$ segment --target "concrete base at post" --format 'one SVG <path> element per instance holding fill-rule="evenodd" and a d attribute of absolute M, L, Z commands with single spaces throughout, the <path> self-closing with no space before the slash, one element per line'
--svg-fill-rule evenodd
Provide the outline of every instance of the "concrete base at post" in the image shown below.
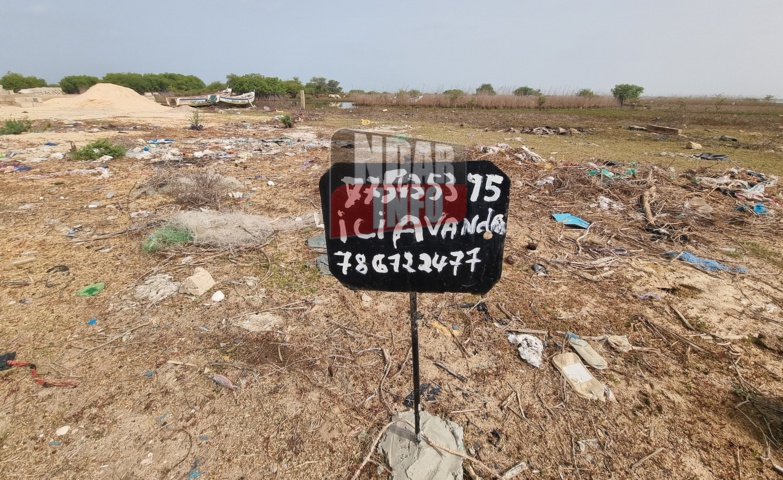
<path fill-rule="evenodd" d="M 413 409 L 395 415 L 392 420 L 403 419 L 410 423 L 397 422 L 389 428 L 379 443 L 378 449 L 385 456 L 392 471 L 394 480 L 463 480 L 462 457 L 438 450 L 431 446 L 423 439 L 418 443 L 415 438 Z M 464 453 L 463 428 L 456 423 L 433 416 L 423 410 L 420 414 L 420 424 L 421 432 L 434 442 L 452 450 Z"/>

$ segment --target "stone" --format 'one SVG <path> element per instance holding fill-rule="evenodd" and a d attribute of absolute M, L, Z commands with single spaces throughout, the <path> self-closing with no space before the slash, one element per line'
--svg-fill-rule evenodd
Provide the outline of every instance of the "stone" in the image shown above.
<path fill-rule="evenodd" d="M 379 451 L 385 455 L 393 473 L 393 480 L 463 480 L 462 457 L 438 450 L 423 440 L 416 442 L 413 425 L 414 419 L 413 409 L 396 414 L 392 420 L 405 420 L 411 424 L 398 421 L 387 430 L 378 446 Z M 426 412 L 420 412 L 421 432 L 434 442 L 447 448 L 464 453 L 463 428 L 456 423 L 431 415 Z"/>
<path fill-rule="evenodd" d="M 222 291 L 218 290 L 212 295 L 211 300 L 214 302 L 220 302 L 225 299 L 225 295 Z"/>
<path fill-rule="evenodd" d="M 235 325 L 251 332 L 269 332 L 277 330 L 283 325 L 283 318 L 270 312 L 264 312 L 262 313 L 249 315 Z"/>
<path fill-rule="evenodd" d="M 702 149 L 702 145 L 698 143 L 691 141 L 690 141 L 686 144 L 685 148 L 688 149 Z"/>
<path fill-rule="evenodd" d="M 69 432 L 71 427 L 69 426 L 64 426 L 59 428 L 58 428 L 55 433 L 56 436 L 61 436 L 65 435 Z"/>
<path fill-rule="evenodd" d="M 215 285 L 216 283 L 208 271 L 198 266 L 194 271 L 194 274 L 186 279 L 181 285 L 179 289 L 180 293 L 198 296 L 202 295 Z"/>

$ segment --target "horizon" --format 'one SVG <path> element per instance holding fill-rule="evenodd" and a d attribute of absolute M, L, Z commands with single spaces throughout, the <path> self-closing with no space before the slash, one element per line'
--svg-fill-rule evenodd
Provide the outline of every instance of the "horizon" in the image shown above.
<path fill-rule="evenodd" d="M 783 65 L 771 59 L 772 48 L 783 43 L 783 30 L 776 25 L 783 14 L 783 3 L 766 0 L 750 0 L 740 8 L 727 0 L 663 1 L 654 5 L 630 4 L 616 0 L 598 0 L 589 5 L 574 1 L 540 5 L 523 2 L 509 5 L 494 0 L 481 7 L 441 2 L 423 5 L 406 0 L 390 8 L 342 0 L 327 5 L 306 3 L 294 13 L 284 5 L 262 5 L 240 0 L 233 12 L 242 11 L 240 21 L 220 20 L 221 4 L 207 0 L 156 2 L 140 0 L 132 5 L 73 0 L 67 6 L 51 0 L 39 0 L 24 4 L 0 4 L 0 15 L 10 20 L 5 34 L 16 40 L 13 46 L 0 51 L 0 69 L 57 83 L 64 76 L 85 75 L 101 77 L 107 73 L 178 73 L 197 76 L 206 83 L 225 82 L 225 75 L 255 73 L 283 79 L 321 77 L 337 80 L 345 92 L 354 89 L 395 92 L 401 89 L 427 92 L 460 89 L 470 93 L 483 83 L 491 83 L 499 91 L 527 85 L 550 96 L 587 89 L 606 95 L 614 85 L 626 83 L 644 86 L 646 97 L 722 97 L 745 98 L 783 97 Z M 732 36 L 721 26 L 731 19 Z"/>

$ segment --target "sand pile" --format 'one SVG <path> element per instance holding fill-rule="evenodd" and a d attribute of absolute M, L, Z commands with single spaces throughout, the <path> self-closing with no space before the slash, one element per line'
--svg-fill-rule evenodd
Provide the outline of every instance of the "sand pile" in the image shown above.
<path fill-rule="evenodd" d="M 158 104 L 128 88 L 108 83 L 98 83 L 81 95 L 48 99 L 31 107 L 0 107 L 0 120 L 11 118 L 17 118 L 67 120 L 78 120 L 99 119 L 115 117 L 132 117 L 138 120 L 148 118 L 154 118 L 156 123 L 161 123 L 160 120 L 169 119 L 169 123 L 176 123 L 186 118 L 189 113 L 186 109 L 176 109 Z"/>
<path fill-rule="evenodd" d="M 98 109 L 110 111 L 118 115 L 129 113 L 157 113 L 171 110 L 171 108 L 156 103 L 128 88 L 108 83 L 98 83 L 82 94 L 72 98 L 58 98 L 47 101 L 42 107 L 49 109 L 56 109 L 61 111 L 70 110 L 89 110 Z"/>

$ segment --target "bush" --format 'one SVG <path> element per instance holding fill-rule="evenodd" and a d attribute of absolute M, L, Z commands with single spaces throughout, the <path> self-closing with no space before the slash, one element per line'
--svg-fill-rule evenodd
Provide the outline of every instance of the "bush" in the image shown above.
<path fill-rule="evenodd" d="M 476 89 L 476 94 L 479 95 L 495 95 L 496 93 L 494 88 L 491 84 L 487 83 L 485 83 Z"/>
<path fill-rule="evenodd" d="M 83 75 L 77 76 L 68 76 L 64 77 L 60 80 L 59 85 L 63 92 L 69 94 L 78 94 L 82 93 L 100 81 L 98 77 Z"/>
<path fill-rule="evenodd" d="M 517 96 L 541 96 L 542 92 L 538 89 L 533 88 L 528 86 L 524 86 L 518 88 L 513 91 L 513 94 Z"/>
<path fill-rule="evenodd" d="M 32 122 L 27 119 L 16 120 L 14 119 L 10 119 L 5 121 L 4 126 L 0 130 L 0 135 L 17 135 L 30 130 L 32 126 Z"/>
<path fill-rule="evenodd" d="M 72 153 L 72 157 L 76 160 L 95 160 L 105 155 L 108 155 L 114 158 L 120 158 L 125 156 L 126 150 L 123 146 L 112 144 L 108 139 L 102 139 L 90 143 Z"/>
<path fill-rule="evenodd" d="M 580 90 L 579 91 L 575 96 L 587 98 L 592 98 L 596 96 L 596 94 L 590 89 L 585 88 Z"/>
<path fill-rule="evenodd" d="M 617 84 L 611 91 L 612 95 L 619 101 L 621 108 L 627 100 L 634 100 L 638 99 L 643 92 L 644 88 L 640 86 L 631 84 Z"/>
<path fill-rule="evenodd" d="M 24 76 L 20 74 L 8 71 L 3 77 L 0 77 L 0 85 L 3 85 L 3 88 L 7 90 L 12 90 L 17 93 L 20 89 L 46 87 L 47 85 L 46 80 L 32 76 Z"/>

